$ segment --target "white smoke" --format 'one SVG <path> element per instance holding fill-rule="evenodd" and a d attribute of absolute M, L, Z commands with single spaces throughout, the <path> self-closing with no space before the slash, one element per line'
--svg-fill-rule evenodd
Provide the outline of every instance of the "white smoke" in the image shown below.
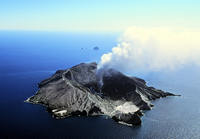
<path fill-rule="evenodd" d="M 117 46 L 112 48 L 112 52 L 102 55 L 101 60 L 98 65 L 98 68 L 114 68 L 124 72 L 137 71 L 144 72 L 149 71 L 172 70 L 179 68 L 184 65 L 189 63 L 196 64 L 200 65 L 200 31 L 198 30 L 177 29 L 163 28 L 149 28 L 135 27 L 131 27 L 126 30 L 120 38 Z"/>

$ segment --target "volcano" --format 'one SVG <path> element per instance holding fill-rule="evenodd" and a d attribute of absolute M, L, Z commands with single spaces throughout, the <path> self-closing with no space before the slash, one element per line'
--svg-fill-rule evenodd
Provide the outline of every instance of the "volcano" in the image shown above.
<path fill-rule="evenodd" d="M 78 65 L 72 67 L 68 69 L 56 71 L 51 77 L 40 82 L 38 85 L 39 88 L 35 95 L 27 99 L 26 102 L 36 104 L 40 104 L 44 105 L 53 117 L 60 118 L 66 118 L 70 116 L 92 116 L 105 115 L 120 123 L 124 123 L 130 125 L 141 125 L 141 120 L 140 118 L 145 110 L 150 110 L 152 106 L 151 101 L 162 97 L 171 96 L 175 96 L 174 94 L 160 90 L 156 89 L 153 87 L 148 87 L 143 79 L 127 76 L 120 72 L 114 69 L 103 69 L 97 70 L 97 63 L 93 62 L 94 63 L 82 63 Z"/>

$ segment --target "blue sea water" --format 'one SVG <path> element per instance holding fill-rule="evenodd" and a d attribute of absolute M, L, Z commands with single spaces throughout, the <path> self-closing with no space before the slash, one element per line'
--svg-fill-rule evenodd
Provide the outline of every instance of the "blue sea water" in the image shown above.
<path fill-rule="evenodd" d="M 119 124 L 110 119 L 101 116 L 97 117 L 73 117 L 59 120 L 52 118 L 43 106 L 24 103 L 24 100 L 33 95 L 37 90 L 37 83 L 53 74 L 57 69 L 65 69 L 82 62 L 86 62 L 99 61 L 101 55 L 109 51 L 116 45 L 119 34 L 103 33 L 85 33 L 45 32 L 11 31 L 1 31 L 0 34 L 0 118 L 0 138 L 87 138 L 100 138 L 149 139 L 169 139 L 173 138 L 180 139 L 199 139 L 200 137 L 200 76 L 200 68 L 194 65 L 188 65 L 183 68 L 176 71 L 151 73 L 142 75 L 138 75 L 146 80 L 148 84 L 166 91 L 170 91 L 181 95 L 181 97 L 169 97 L 157 100 L 152 103 L 156 106 L 151 111 L 147 111 L 142 118 L 142 125 L 131 127 Z M 92 50 L 95 46 L 100 47 L 98 51 Z"/>

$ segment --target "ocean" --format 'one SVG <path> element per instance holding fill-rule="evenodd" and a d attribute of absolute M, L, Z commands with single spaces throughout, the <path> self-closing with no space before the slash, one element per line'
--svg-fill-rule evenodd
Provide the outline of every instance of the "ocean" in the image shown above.
<path fill-rule="evenodd" d="M 120 34 L 118 33 L 95 33 L 73 32 L 54 32 L 20 31 L 0 31 L 0 112 L 0 138 L 94 138 L 135 139 L 200 139 L 200 78 L 200 68 L 192 64 L 188 64 L 181 68 L 174 71 L 164 71 L 134 75 L 132 76 L 138 76 L 146 80 L 148 85 L 177 94 L 182 95 L 179 97 L 168 97 L 159 99 L 152 102 L 155 105 L 152 110 L 146 111 L 142 119 L 142 125 L 130 127 L 125 125 L 119 124 L 108 118 L 103 116 L 91 117 L 72 117 L 64 119 L 55 119 L 49 114 L 43 106 L 30 104 L 23 102 L 29 97 L 33 95 L 37 90 L 37 83 L 53 74 L 57 69 L 65 69 L 83 62 L 88 62 L 99 61 L 102 54 L 109 52 L 117 44 L 117 40 Z M 99 50 L 94 50 L 93 47 L 99 47 Z"/>

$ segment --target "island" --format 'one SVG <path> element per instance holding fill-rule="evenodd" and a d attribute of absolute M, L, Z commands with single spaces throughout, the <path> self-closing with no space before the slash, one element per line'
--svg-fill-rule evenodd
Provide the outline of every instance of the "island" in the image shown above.
<path fill-rule="evenodd" d="M 96 46 L 92 49 L 95 50 L 99 50 L 99 48 L 100 47 Z"/>
<path fill-rule="evenodd" d="M 148 87 L 143 79 L 135 77 L 128 76 L 114 69 L 97 69 L 97 63 L 93 62 L 91 63 L 82 63 L 78 65 L 72 67 L 65 70 L 59 70 L 54 73 L 51 77 L 40 82 L 38 85 L 39 88 L 35 95 L 27 99 L 26 102 L 36 104 L 41 104 L 47 107 L 47 110 L 51 113 L 53 117 L 60 118 L 65 118 L 71 116 L 94 116 L 105 115 L 111 118 L 117 122 L 129 125 L 141 125 L 141 117 L 146 110 L 150 110 L 153 106 L 150 101 L 163 97 L 170 96 L 175 96 L 174 94 L 160 90 L 156 89 L 153 87 Z"/>

